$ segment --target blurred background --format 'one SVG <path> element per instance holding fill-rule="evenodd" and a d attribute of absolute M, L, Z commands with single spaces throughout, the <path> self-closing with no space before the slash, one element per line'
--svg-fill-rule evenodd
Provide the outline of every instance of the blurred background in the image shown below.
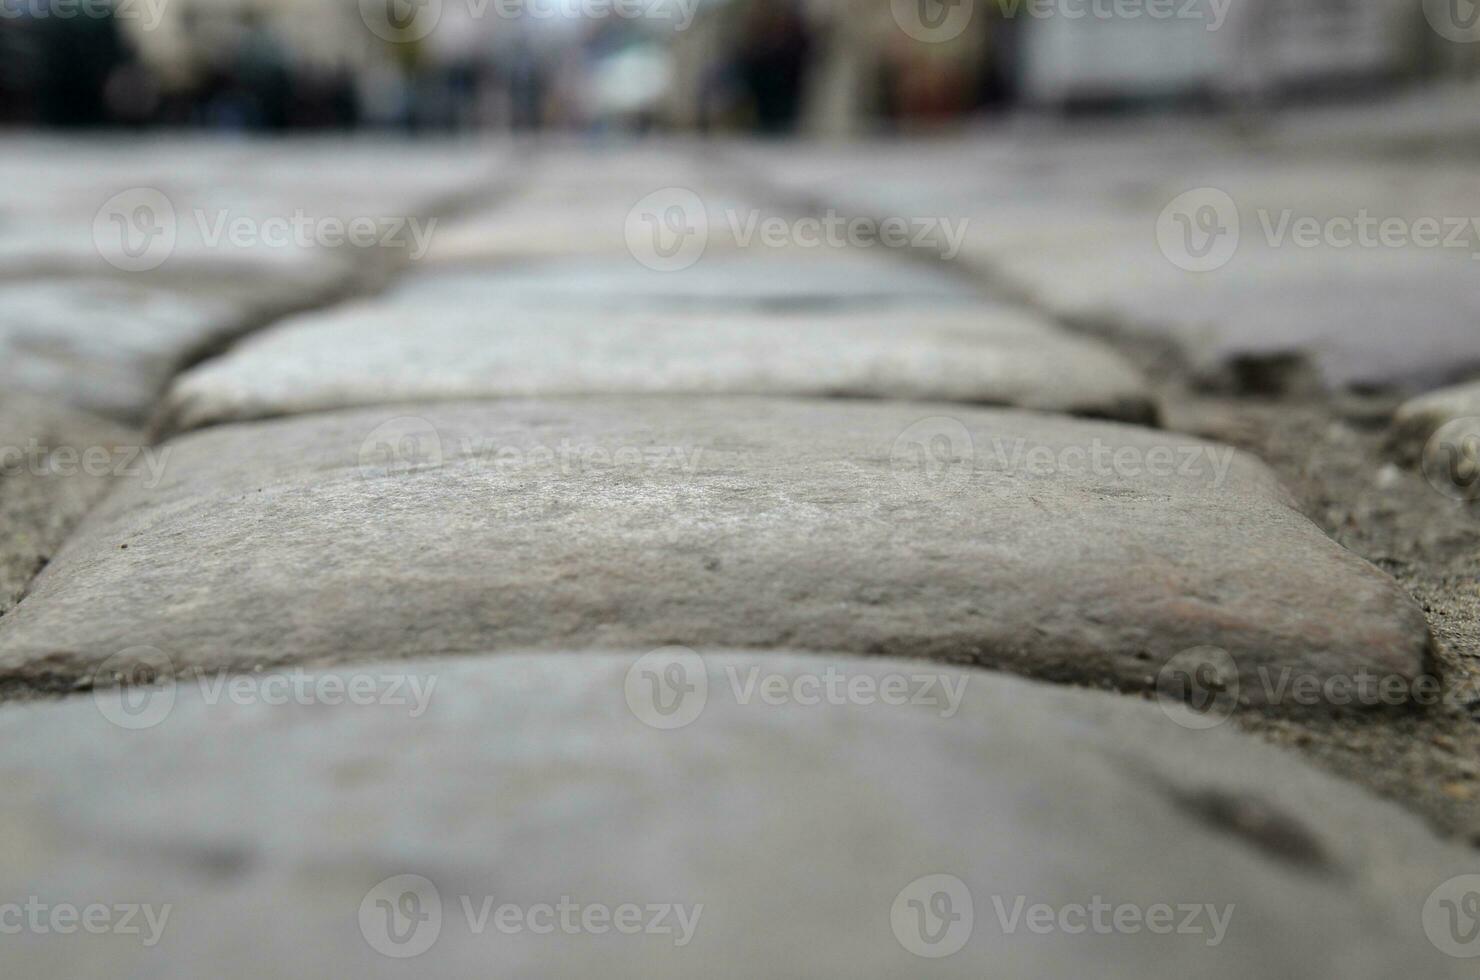
<path fill-rule="evenodd" d="M 377 128 L 409 131 L 752 132 L 836 137 L 959 127 L 1006 113 L 1254 112 L 1295 102 L 1360 99 L 1418 85 L 1476 76 L 1480 63 L 1480 5 L 1468 0 L 858 0 L 0 0 L 0 125 L 11 127 L 187 127 L 225 132 Z"/>

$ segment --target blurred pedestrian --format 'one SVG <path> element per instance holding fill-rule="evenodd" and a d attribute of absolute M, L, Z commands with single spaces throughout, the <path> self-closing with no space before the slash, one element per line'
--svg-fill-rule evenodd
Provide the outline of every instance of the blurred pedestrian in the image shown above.
<path fill-rule="evenodd" d="M 747 12 L 736 60 L 740 84 L 752 102 L 758 130 L 768 134 L 782 134 L 794 131 L 801 113 L 804 91 L 813 44 L 810 28 L 794 0 L 756 0 Z"/>

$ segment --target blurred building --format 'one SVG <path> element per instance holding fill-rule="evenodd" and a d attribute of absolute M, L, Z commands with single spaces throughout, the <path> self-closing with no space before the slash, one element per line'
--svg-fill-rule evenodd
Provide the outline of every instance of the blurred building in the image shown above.
<path fill-rule="evenodd" d="M 531 0 L 543 13 L 518 16 L 496 0 L 428 0 L 440 12 L 434 31 L 397 33 L 369 27 L 380 4 L 424 9 L 409 0 L 134 0 L 127 18 L 62 19 L 31 14 L 53 0 L 32 0 L 0 19 L 0 121 L 57 125 L 156 124 L 259 130 L 383 124 L 416 128 L 661 128 L 838 136 L 882 129 L 911 131 L 948 124 L 994 108 L 1138 105 L 1185 101 L 1206 105 L 1259 106 L 1312 93 L 1379 90 L 1422 78 L 1480 73 L 1480 0 L 647 0 L 640 18 L 583 12 L 583 0 Z M 137 15 L 144 6 L 161 18 L 148 24 Z"/>
<path fill-rule="evenodd" d="M 974 10 L 966 29 L 943 40 L 913 38 L 896 17 L 901 5 L 878 0 L 804 0 L 802 6 L 815 37 L 815 59 L 807 83 L 804 129 L 815 134 L 846 134 L 885 125 L 915 127 L 991 106 L 1030 105 L 1043 107 L 1195 101 L 1217 105 L 1261 104 L 1318 93 L 1368 91 L 1436 75 L 1475 74 L 1480 66 L 1480 46 L 1444 37 L 1431 20 L 1454 16 L 1441 7 L 1471 0 L 1227 0 L 1179 0 L 1159 6 L 1174 16 L 1150 16 L 1150 4 L 1128 4 L 1142 16 L 1095 15 L 1094 10 L 1117 10 L 1112 0 L 957 0 Z M 744 35 L 745 2 L 715 8 L 674 45 L 682 81 L 669 96 L 669 115 L 680 126 L 704 125 L 712 100 L 713 74 Z M 949 14 L 952 0 L 909 0 L 941 5 L 940 17 Z M 1480 42 L 1480 19 L 1461 29 Z"/>
<path fill-rule="evenodd" d="M 1209 0 L 1179 1 L 1174 7 L 1192 16 L 1117 18 L 1048 18 L 1032 22 L 1024 37 L 1022 93 L 1029 102 L 1055 104 L 1100 98 L 1163 98 L 1202 94 L 1223 101 L 1275 98 L 1287 93 L 1387 82 L 1404 78 L 1416 68 L 1415 47 L 1422 35 L 1411 0 L 1240 0 L 1223 8 Z"/>

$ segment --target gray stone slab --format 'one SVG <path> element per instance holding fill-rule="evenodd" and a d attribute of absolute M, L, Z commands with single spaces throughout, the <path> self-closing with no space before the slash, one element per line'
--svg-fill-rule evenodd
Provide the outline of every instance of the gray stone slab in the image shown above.
<path fill-rule="evenodd" d="M 1395 412 L 1395 423 L 1406 438 L 1419 446 L 1445 424 L 1462 419 L 1480 417 L 1480 382 L 1473 381 L 1430 392 L 1407 401 Z"/>
<path fill-rule="evenodd" d="M 1295 510 L 1261 463 L 1185 436 L 1062 417 L 938 404 L 656 397 L 400 405 L 209 429 L 173 440 L 158 486 L 129 485 L 107 498 L 0 627 L 0 676 L 14 685 L 68 686 L 116 652 L 146 644 L 195 665 L 240 667 L 557 645 L 637 649 L 668 643 L 755 648 L 787 647 L 947 659 L 1006 668 L 1050 678 L 1146 687 L 1173 655 L 1209 644 L 1232 654 L 1249 700 L 1270 699 L 1268 678 L 1414 675 L 1423 668 L 1429 638 L 1423 612 L 1393 580 L 1334 543 Z"/>
<path fill-rule="evenodd" d="M 138 422 L 146 419 L 175 370 L 188 356 L 243 328 L 251 314 L 239 303 L 223 297 L 182 294 L 115 279 L 56 279 L 0 284 L 0 383 L 110 416 Z"/>
<path fill-rule="evenodd" d="M 492 264 L 511 261 L 599 256 L 633 256 L 631 235 L 648 236 L 655 232 L 645 221 L 659 221 L 658 234 L 666 233 L 661 224 L 669 207 L 680 206 L 681 226 L 704 238 L 706 251 L 734 250 L 743 241 L 752 211 L 758 220 L 775 212 L 764 212 L 736 197 L 708 188 L 665 188 L 659 183 L 648 183 L 639 188 L 584 196 L 556 187 L 537 193 L 523 194 L 509 202 L 442 222 L 423 261 L 423 265 Z"/>
<path fill-rule="evenodd" d="M 1445 255 L 1396 250 L 1372 252 L 1317 251 L 1245 245 L 1226 267 L 1204 273 L 1186 272 L 1170 264 L 1146 235 L 1128 238 L 1102 231 L 1103 242 L 1094 249 L 1068 244 L 1048 245 L 1003 261 L 1001 268 L 1035 303 L 1059 316 L 1113 326 L 1127 331 L 1168 335 L 1182 344 L 1198 367 L 1212 373 L 1247 358 L 1305 357 L 1321 380 L 1332 386 L 1426 387 L 1444 383 L 1480 364 L 1480 291 L 1474 287 L 1472 263 Z"/>
<path fill-rule="evenodd" d="M 980 143 L 854 147 L 795 156 L 781 150 L 760 157 L 760 168 L 816 199 L 859 214 L 952 216 L 968 225 L 959 264 L 1018 291 L 1041 310 L 1060 317 L 1173 338 L 1211 375 L 1251 360 L 1303 357 L 1329 386 L 1433 387 L 1480 367 L 1480 290 L 1476 290 L 1470 228 L 1438 248 L 1412 244 L 1437 228 L 1440 241 L 1480 207 L 1469 173 L 1443 159 L 1274 157 L 1213 132 L 1122 132 L 1030 131 Z M 1163 209 L 1182 194 L 1203 187 L 1225 192 L 1239 214 L 1240 246 L 1224 265 L 1203 273 L 1181 268 L 1158 248 L 1157 227 Z M 1308 220 L 1398 221 L 1406 246 L 1375 245 L 1323 240 L 1313 248 L 1297 244 L 1293 223 Z"/>
<path fill-rule="evenodd" d="M 44 566 L 85 513 L 101 497 L 120 470 L 119 464 L 139 446 L 139 435 L 100 419 L 75 412 L 8 388 L 0 390 L 0 616 L 6 613 L 18 600 L 37 571 Z"/>
<path fill-rule="evenodd" d="M 692 267 L 667 273 L 644 267 L 634 258 L 588 258 L 450 271 L 423 270 L 408 276 L 386 295 L 385 302 L 409 305 L 485 305 L 510 302 L 525 306 L 594 310 L 622 309 L 732 311 L 738 309 L 811 309 L 980 302 L 980 296 L 970 281 L 926 265 L 907 262 L 880 250 L 805 252 L 707 253 Z"/>
<path fill-rule="evenodd" d="M 256 675 L 229 694 L 210 677 L 169 686 L 110 692 L 0 713 L 0 883 L 8 902 L 36 906 L 42 926 L 6 936 L 6 967 L 19 976 L 196 978 L 286 976 L 696 976 L 1311 978 L 1467 977 L 1471 967 L 1435 947 L 1456 948 L 1443 902 L 1462 899 L 1471 853 L 1434 840 L 1412 815 L 1230 730 L 1187 733 L 1145 702 L 906 662 L 672 651 L 648 657 L 563 653 L 422 664 L 413 674 L 374 666 L 317 675 Z M 648 683 L 671 668 L 692 689 L 655 703 Z M 51 911 L 106 905 L 93 935 Z M 771 692 L 745 697 L 750 680 Z"/>
<path fill-rule="evenodd" d="M 680 315 L 400 306 L 369 302 L 296 318 L 258 335 L 178 379 L 167 402 L 170 418 L 178 428 L 327 409 L 408 401 L 525 396 L 616 394 L 686 394 L 795 395 L 922 399 L 1006 405 L 1137 421 L 1155 418 L 1154 399 L 1140 374 L 1109 348 L 1091 339 L 1074 337 L 1046 321 L 1002 306 L 889 313 L 816 313 Z"/>

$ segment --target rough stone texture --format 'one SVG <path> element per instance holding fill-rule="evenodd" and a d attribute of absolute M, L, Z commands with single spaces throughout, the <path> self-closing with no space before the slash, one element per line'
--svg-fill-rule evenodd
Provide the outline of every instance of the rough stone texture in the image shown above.
<path fill-rule="evenodd" d="M 91 447 L 108 448 L 137 443 L 138 436 L 97 418 L 63 409 L 18 392 L 0 389 L 0 616 L 10 610 L 38 570 L 49 560 L 71 529 L 108 488 L 112 467 L 83 469 L 78 459 L 71 469 L 59 467 L 60 472 L 48 472 L 43 453 L 63 449 L 81 453 Z"/>
<path fill-rule="evenodd" d="M 1480 382 L 1471 382 L 1431 392 L 1408 401 L 1398 408 L 1394 416 L 1394 436 L 1399 449 L 1406 457 L 1415 458 L 1423 451 L 1426 442 L 1441 428 L 1452 421 L 1480 417 Z"/>
<path fill-rule="evenodd" d="M 193 352 L 241 328 L 246 314 L 237 303 L 213 297 L 182 295 L 116 280 L 71 279 L 0 284 L 0 384 L 30 391 L 101 414 L 137 422 L 145 419 L 179 363 Z"/>
<path fill-rule="evenodd" d="M 1450 222 L 1480 212 L 1472 175 L 1462 161 L 1345 159 L 1335 168 L 1327 158 L 1270 155 L 1216 130 L 1159 132 L 1150 127 L 1143 134 L 1028 132 L 1018 139 L 983 140 L 931 150 L 940 182 L 920 180 L 918 147 L 886 143 L 794 154 L 778 150 L 756 157 L 756 167 L 817 203 L 868 215 L 945 215 L 968 221 L 960 262 L 1011 288 L 1046 313 L 1130 332 L 1168 336 L 1186 347 L 1195 366 L 1206 373 L 1224 372 L 1252 360 L 1303 357 L 1319 379 L 1333 386 L 1432 387 L 1480 367 L 1480 294 L 1474 289 L 1473 229 L 1445 247 L 1300 247 L 1289 234 L 1275 245 L 1266 229 L 1303 219 L 1399 219 L 1416 233 L 1419 221 Z M 1226 266 L 1206 273 L 1185 272 L 1160 252 L 1156 236 L 1158 215 L 1180 193 L 1209 186 L 1229 193 L 1240 213 L 1240 249 Z"/>
<path fill-rule="evenodd" d="M 642 229 L 643 214 L 662 217 L 661 205 L 633 211 L 653 193 L 673 195 L 687 189 L 668 188 L 656 183 L 624 193 L 608 191 L 588 198 L 557 187 L 541 193 L 525 195 L 509 203 L 449 220 L 436 232 L 425 264 L 495 263 L 510 260 L 630 254 L 628 229 Z M 712 189 L 693 189 L 705 211 L 706 248 L 718 251 L 736 248 L 743 239 L 747 216 L 756 207 Z M 691 227 L 699 233 L 698 212 L 690 205 L 684 220 L 697 222 Z"/>
<path fill-rule="evenodd" d="M 909 264 L 880 250 L 844 252 L 830 250 L 761 250 L 753 252 L 707 254 L 692 267 L 676 272 L 660 272 L 643 267 L 634 259 L 581 259 L 527 263 L 477 271 L 421 271 L 406 277 L 383 301 L 400 305 L 486 308 L 490 303 L 605 311 L 627 308 L 732 312 L 738 309 L 814 309 L 979 302 L 979 294 L 967 281 L 921 264 Z"/>
<path fill-rule="evenodd" d="M 1317 678 L 1360 671 L 1411 676 L 1423 667 L 1428 635 L 1423 613 L 1389 577 L 1336 545 L 1293 509 L 1264 466 L 1198 440 L 1114 424 L 936 404 L 642 397 L 406 405 L 215 428 L 173 440 L 163 482 L 153 490 L 130 484 L 108 498 L 0 627 L 0 671 L 11 684 L 67 687 L 116 652 L 146 644 L 192 664 L 236 667 L 528 647 L 642 648 L 672 642 L 694 645 L 838 650 L 973 662 L 1059 679 L 1145 686 L 1173 654 L 1210 643 L 1233 653 L 1253 699 L 1263 697 L 1257 667 Z"/>
<path fill-rule="evenodd" d="M 297 210 L 314 219 L 424 215 L 450 194 L 475 195 L 482 184 L 495 182 L 505 150 L 492 144 L 476 145 L 463 140 L 440 151 L 433 143 L 421 139 L 415 144 L 375 138 L 276 140 L 270 154 L 249 143 L 151 134 L 147 140 L 113 139 L 103 143 L 22 135 L 7 138 L 5 157 L 0 160 L 0 204 L 0 276 L 41 271 L 113 272 L 101 259 L 92 236 L 94 215 L 114 194 L 138 188 L 158 189 L 172 202 L 180 229 L 182 251 L 165 268 L 196 258 L 214 260 L 240 274 L 267 266 L 281 280 L 316 274 L 325 257 L 323 249 L 203 247 L 198 211 L 211 228 L 223 212 L 230 218 L 293 217 Z"/>
<path fill-rule="evenodd" d="M 1304 252 L 1294 247 L 1271 249 L 1257 243 L 1246 245 L 1227 267 L 1208 273 L 1188 273 L 1174 267 L 1145 237 L 1112 240 L 1093 250 L 1076 251 L 1066 243 L 1002 260 L 1000 267 L 1037 305 L 1061 317 L 1115 327 L 1129 333 L 1157 333 L 1179 341 L 1197 368 L 1212 373 L 1241 361 L 1296 356 L 1305 358 L 1322 381 L 1333 386 L 1424 386 L 1444 382 L 1480 364 L 1480 335 L 1473 327 L 1480 315 L 1480 297 L 1468 277 L 1473 270 L 1453 257 L 1396 251 L 1362 253 L 1336 250 Z"/>
<path fill-rule="evenodd" d="M 963 692 L 955 715 L 936 704 L 741 704 L 730 677 L 777 676 L 788 683 L 829 670 L 874 682 L 920 674 L 922 664 L 776 655 L 705 654 L 703 710 L 682 730 L 648 728 L 627 705 L 626 683 L 637 656 L 564 653 L 424 664 L 413 675 L 430 695 L 419 717 L 408 704 L 210 704 L 208 686 L 184 682 L 157 726 L 129 732 L 113 727 L 93 698 L 15 708 L 0 716 L 0 883 L 8 895 L 54 905 L 129 902 L 172 906 L 156 946 L 144 948 L 142 935 L 23 934 L 6 937 L 6 967 L 19 976 L 115 977 L 412 976 L 551 976 L 885 976 L 1186 978 L 1306 977 L 1339 980 L 1472 976 L 1468 963 L 1441 955 L 1425 938 L 1425 902 L 1436 887 L 1473 864 L 1468 851 L 1436 842 L 1413 817 L 1276 751 L 1226 731 L 1186 733 L 1148 704 L 980 673 L 940 675 Z M 500 932 L 498 906 L 527 910 L 565 898 L 580 906 L 566 917 L 579 931 L 585 907 L 669 902 L 699 912 L 687 946 L 672 934 L 565 933 Z M 1188 933 L 1039 934 L 1000 924 L 1021 897 L 1025 905 L 1171 906 Z M 972 898 L 962 949 L 945 959 L 919 959 L 895 937 L 920 935 L 905 890 L 924 875 L 954 875 Z M 390 943 L 378 899 L 402 894 L 383 880 L 419 874 L 435 887 L 442 914 Z M 372 666 L 333 675 L 343 686 L 358 678 L 390 696 L 393 675 Z M 1206 911 L 1189 920 L 1185 905 L 1215 906 L 1227 927 L 1217 940 Z M 414 960 L 381 956 L 370 939 L 395 952 L 430 943 Z M 490 901 L 483 933 L 474 932 L 463 899 L 475 915 Z"/>
<path fill-rule="evenodd" d="M 195 206 L 186 198 L 176 203 L 176 245 L 156 268 L 136 272 L 109 263 L 93 235 L 93 213 L 60 220 L 52 215 L 19 217 L 0 226 L 0 279 L 23 279 L 58 276 L 111 277 L 162 288 L 189 289 L 205 286 L 251 297 L 268 308 L 292 307 L 345 288 L 355 277 L 354 261 L 340 249 L 268 246 L 259 244 L 235 245 L 224 235 L 219 241 L 211 240 L 225 203 L 206 208 L 207 233 L 203 233 L 194 214 Z M 236 217 L 292 217 L 295 209 L 284 202 L 270 213 L 225 211 L 228 221 Z M 99 192 L 93 206 L 94 212 L 109 198 Z M 118 247 L 105 239 L 105 249 Z"/>
<path fill-rule="evenodd" d="M 673 393 L 918 398 L 1016 406 L 1138 421 L 1155 418 L 1154 402 L 1143 379 L 1105 345 L 1065 334 L 1050 323 L 1002 306 L 880 314 L 672 315 L 386 307 L 371 302 L 297 318 L 252 338 L 221 358 L 201 365 L 177 381 L 169 398 L 169 416 L 178 428 L 324 409 L 423 400 L 524 396 Z"/>

